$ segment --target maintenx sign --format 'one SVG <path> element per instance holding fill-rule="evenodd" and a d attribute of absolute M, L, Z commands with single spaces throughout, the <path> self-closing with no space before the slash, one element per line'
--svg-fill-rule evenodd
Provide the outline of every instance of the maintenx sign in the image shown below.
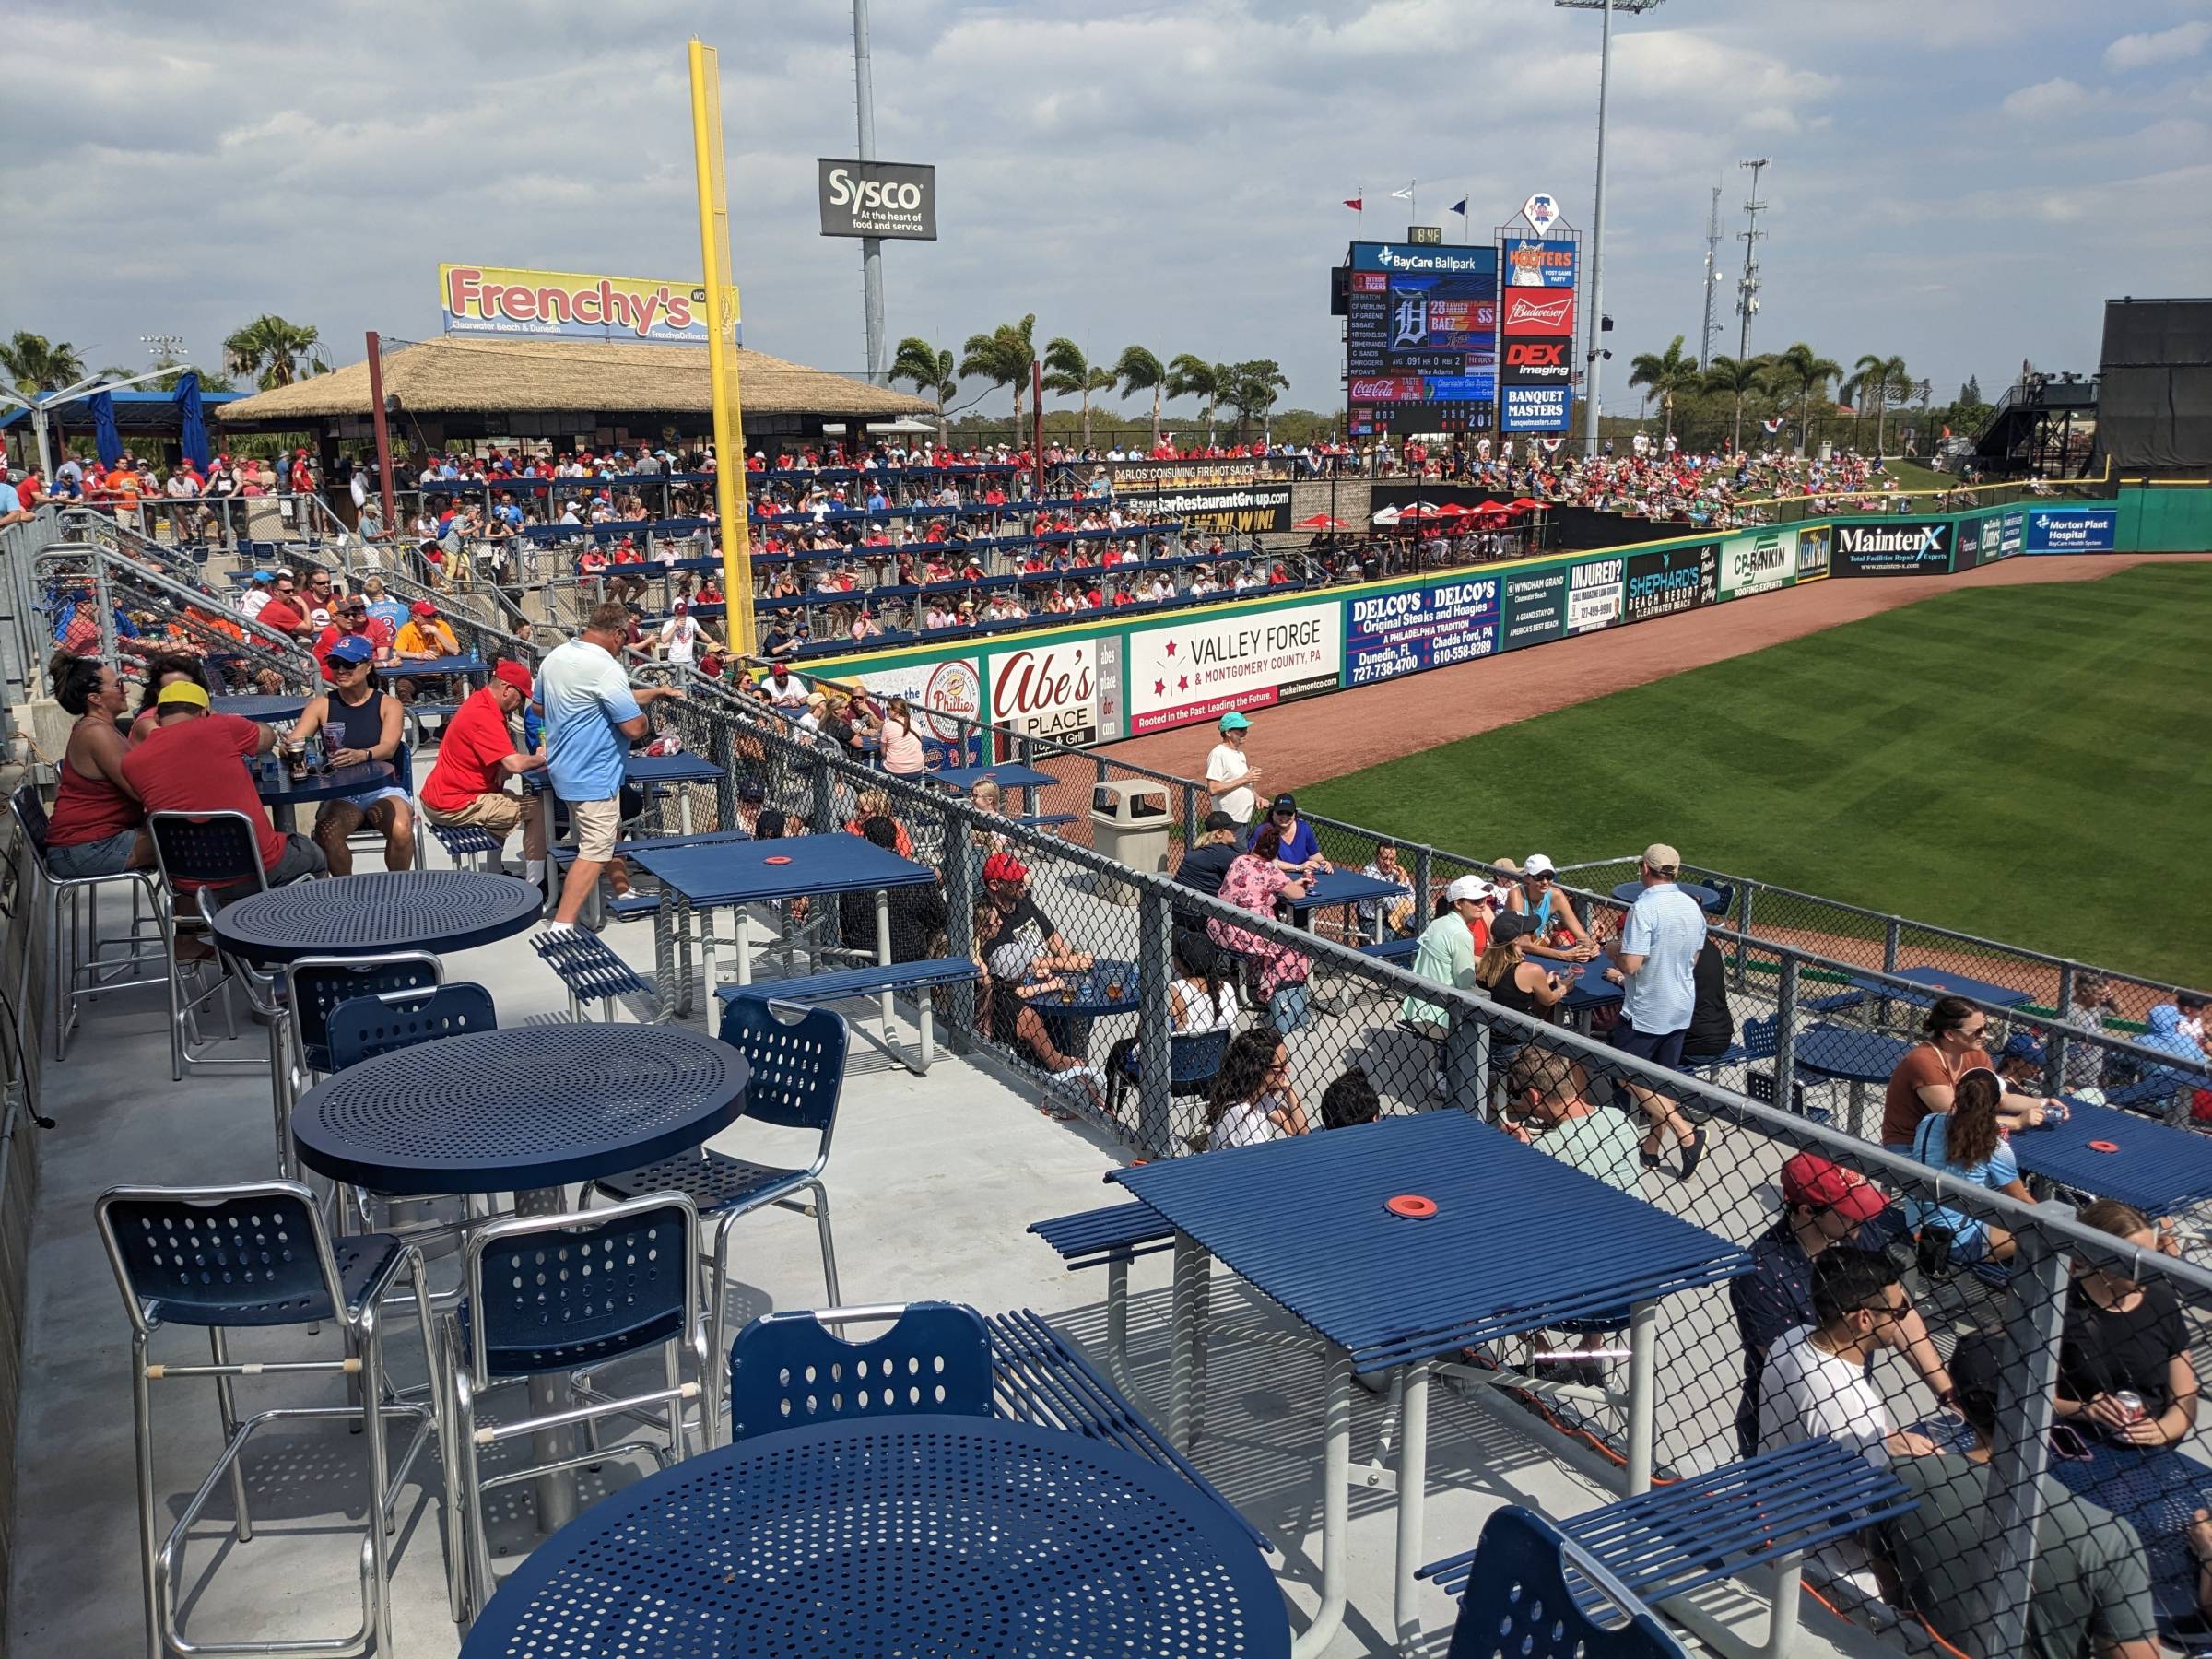
<path fill-rule="evenodd" d="M 1949 573 L 1952 527 L 1948 521 L 1901 521 L 1893 523 L 1837 524 L 1834 529 L 1832 559 L 1835 574 L 1856 577 L 1875 577 Z"/>
<path fill-rule="evenodd" d="M 2116 509 L 2038 509 L 2027 512 L 2025 550 L 2031 554 L 2110 551 L 2115 547 Z"/>

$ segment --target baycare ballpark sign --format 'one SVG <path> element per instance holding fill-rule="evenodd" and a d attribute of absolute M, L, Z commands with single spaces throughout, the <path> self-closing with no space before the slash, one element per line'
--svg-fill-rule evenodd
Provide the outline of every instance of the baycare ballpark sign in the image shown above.
<path fill-rule="evenodd" d="M 1230 710 L 1251 711 L 1779 590 L 1819 578 L 1948 572 L 1969 525 L 1984 561 L 2051 542 L 2075 546 L 2122 539 L 2099 518 L 2112 508 L 1996 509 L 1931 520 L 1842 519 L 1731 531 L 1586 553 L 1516 560 L 1478 571 L 1206 606 L 1136 621 L 1000 635 L 988 641 L 804 664 L 810 671 L 906 694 L 920 709 L 966 716 L 980 707 L 995 725 L 1075 747 L 1213 722 Z M 2036 512 L 2048 511 L 2052 523 L 2038 528 Z M 1480 697 L 1479 681 L 1458 694 Z"/>
<path fill-rule="evenodd" d="M 441 301 L 445 332 L 454 334 L 705 345 L 708 338 L 703 287 L 676 279 L 654 279 L 447 264 L 439 265 Z"/>

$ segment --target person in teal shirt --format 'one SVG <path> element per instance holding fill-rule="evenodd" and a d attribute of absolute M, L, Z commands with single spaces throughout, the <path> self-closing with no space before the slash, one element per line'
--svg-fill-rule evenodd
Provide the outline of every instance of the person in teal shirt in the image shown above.
<path fill-rule="evenodd" d="M 1420 935 L 1411 971 L 1421 979 L 1468 992 L 1475 988 L 1477 960 L 1471 924 L 1482 914 L 1481 907 L 1491 888 L 1480 877 L 1464 876 L 1452 882 L 1445 890 L 1445 905 Z M 1409 993 L 1402 1001 L 1400 1018 L 1430 1038 L 1441 1041 L 1451 1022 L 1447 1009 Z"/>

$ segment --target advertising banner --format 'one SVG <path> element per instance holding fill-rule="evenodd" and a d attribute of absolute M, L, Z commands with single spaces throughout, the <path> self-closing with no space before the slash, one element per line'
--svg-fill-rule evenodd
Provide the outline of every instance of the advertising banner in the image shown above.
<path fill-rule="evenodd" d="M 1947 573 L 1949 569 L 1952 527 L 1948 521 L 1900 521 L 1876 524 L 1844 524 L 1834 526 L 1833 564 L 1837 574 L 1856 577 L 1879 577 Z"/>
<path fill-rule="evenodd" d="M 896 240 L 937 240 L 934 165 L 817 159 L 821 235 Z"/>
<path fill-rule="evenodd" d="M 1264 612 L 1187 618 L 1129 631 L 1125 675 L 1130 734 L 1141 735 L 1336 689 L 1342 649 L 1342 602 L 1334 599 Z"/>
<path fill-rule="evenodd" d="M 1509 336 L 1572 338 L 1574 331 L 1574 293 L 1571 290 L 1535 290 L 1508 288 L 1498 306 L 1500 330 Z"/>
<path fill-rule="evenodd" d="M 2035 508 L 2027 510 L 2025 551 L 2033 554 L 2111 551 L 2115 547 L 2117 510 L 2110 508 L 2086 509 L 2057 509 Z"/>
<path fill-rule="evenodd" d="M 1799 532 L 1793 527 L 1777 527 L 1728 536 L 1722 544 L 1720 594 L 1725 599 L 1769 591 L 1792 584 L 1797 574 Z"/>
<path fill-rule="evenodd" d="M 1557 569 L 1521 575 L 1507 574 L 1503 578 L 1503 634 L 1500 649 L 1509 650 L 1552 641 L 1561 637 L 1565 631 L 1568 572 Z"/>
<path fill-rule="evenodd" d="M 1507 432 L 1566 430 L 1570 424 L 1571 393 L 1568 385 L 1550 386 L 1502 386 L 1501 428 Z"/>
<path fill-rule="evenodd" d="M 1796 555 L 1796 581 L 1800 583 L 1824 579 L 1830 574 L 1831 537 L 1830 526 L 1823 524 L 1801 528 L 1798 533 Z"/>
<path fill-rule="evenodd" d="M 1707 542 L 1628 554 L 1623 610 L 1626 621 L 1641 621 L 1703 607 L 1719 601 L 1719 542 Z"/>
<path fill-rule="evenodd" d="M 1500 584 L 1496 578 L 1480 578 L 1344 601 L 1344 685 L 1350 688 L 1491 654 L 1498 650 Z"/>
<path fill-rule="evenodd" d="M 1564 339 L 1507 336 L 1502 338 L 1499 357 L 1499 369 L 1506 384 L 1567 383 L 1572 368 L 1570 342 Z"/>
<path fill-rule="evenodd" d="M 979 659 L 971 655 L 865 671 L 857 677 L 859 683 L 875 698 L 887 700 L 893 696 L 904 698 L 915 714 L 921 735 L 947 741 L 958 741 L 963 731 L 958 721 L 942 716 L 956 716 L 972 723 L 982 716 L 982 684 Z"/>
<path fill-rule="evenodd" d="M 1505 288 L 1549 288 L 1570 289 L 1575 286 L 1577 245 L 1572 240 L 1546 240 L 1526 236 L 1507 235 L 1503 238 L 1500 270 Z"/>
<path fill-rule="evenodd" d="M 679 279 L 650 279 L 442 263 L 438 268 L 443 331 L 457 334 L 706 345 L 705 291 L 699 284 Z"/>
<path fill-rule="evenodd" d="M 1620 558 L 1593 559 L 1571 567 L 1569 582 L 1566 633 L 1580 634 L 1608 628 L 1620 619 L 1625 575 L 1625 560 Z"/>
<path fill-rule="evenodd" d="M 1974 569 L 1981 561 L 1982 540 L 1985 525 L 1993 535 L 1996 529 L 1996 521 L 1965 518 L 1955 523 L 1951 568 L 1954 572 Z"/>
<path fill-rule="evenodd" d="M 1995 557 L 2000 559 L 2010 558 L 2024 552 L 2026 514 L 2024 510 L 2013 509 L 2004 513 L 2000 522 L 2001 526 Z"/>
<path fill-rule="evenodd" d="M 1179 521 L 1204 530 L 1287 533 L 1291 526 L 1292 461 L 1287 457 L 1194 457 L 1162 461 L 1133 460 L 1108 464 L 1114 495 L 1166 521 Z"/>
<path fill-rule="evenodd" d="M 1100 740 L 1100 677 L 1096 641 L 1087 639 L 993 653 L 989 662 L 990 722 L 1026 735 L 1081 747 Z"/>

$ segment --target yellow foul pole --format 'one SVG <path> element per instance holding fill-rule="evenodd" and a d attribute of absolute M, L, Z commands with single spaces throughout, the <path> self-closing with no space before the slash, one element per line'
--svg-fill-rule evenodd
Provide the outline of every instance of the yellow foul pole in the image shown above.
<path fill-rule="evenodd" d="M 750 658 L 757 651 L 752 588 L 745 444 L 736 345 L 741 308 L 731 263 L 716 50 L 692 39 L 688 49 L 712 391 L 712 420 L 716 457 L 716 502 L 723 563 L 728 645 L 735 655 Z"/>

